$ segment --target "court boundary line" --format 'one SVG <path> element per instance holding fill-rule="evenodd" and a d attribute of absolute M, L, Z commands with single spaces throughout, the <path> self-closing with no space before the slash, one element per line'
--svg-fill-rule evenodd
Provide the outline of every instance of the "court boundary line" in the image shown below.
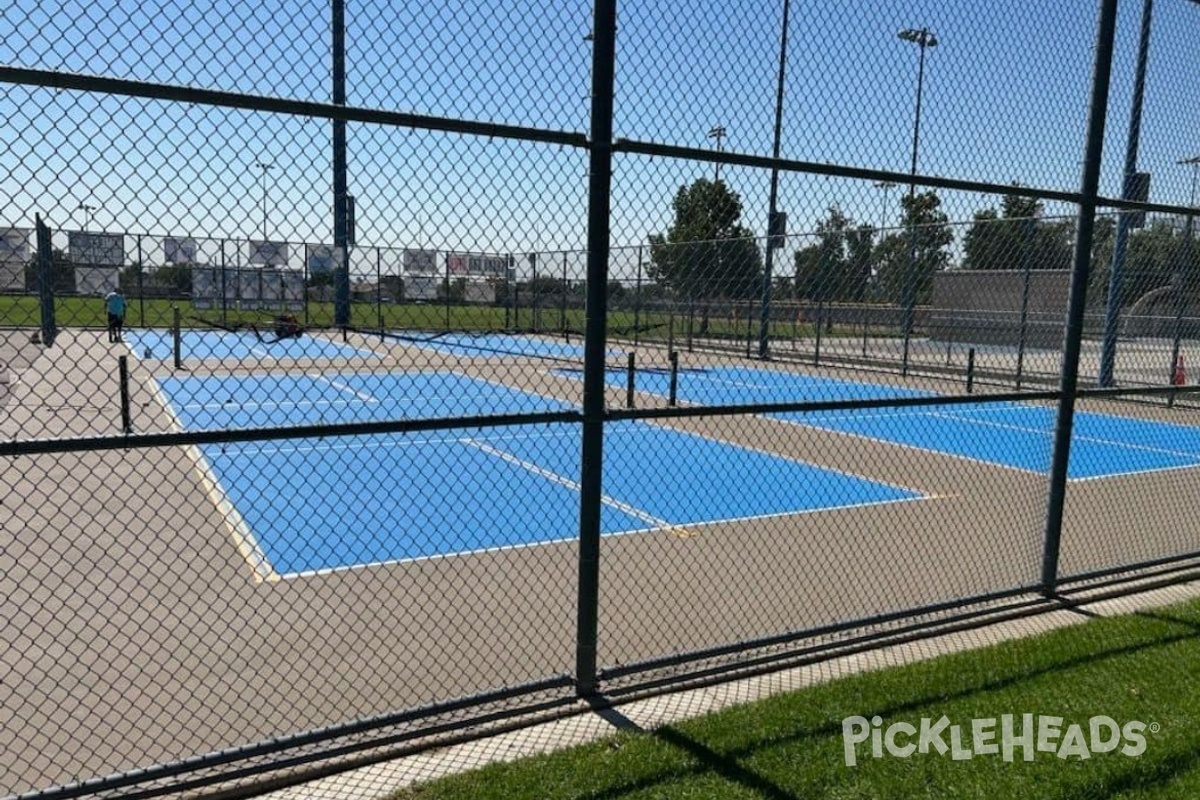
<path fill-rule="evenodd" d="M 1153 474 L 1178 471 L 1190 470 L 1200 468 L 1200 460 L 1195 463 L 1189 464 L 1168 466 L 1159 468 L 1153 468 L 1093 476 L 1088 476 L 1071 479 L 1072 482 L 1083 482 L 1100 480 L 1110 478 L 1129 477 L 1148 474 Z"/>
<path fill-rule="evenodd" d="M 222 516 L 237 551 L 249 567 L 256 583 L 269 583 L 281 580 L 281 575 L 274 568 L 246 520 L 226 493 L 201 447 L 193 444 L 184 446 L 184 450 L 195 466 L 207 496 Z M 178 432 L 186 432 L 173 407 L 164 397 L 158 378 L 152 375 L 153 388 L 152 393 L 162 406 L 170 419 L 171 426 Z"/>
<path fill-rule="evenodd" d="M 661 532 L 682 540 L 694 538 L 701 529 L 723 524 L 812 514 L 941 498 L 911 488 L 873 479 L 825 466 L 694 432 L 646 421 L 634 421 L 645 423 L 647 428 L 664 430 L 677 435 L 691 436 L 734 449 L 780 459 L 795 464 L 906 492 L 914 496 L 893 499 L 835 505 L 676 524 L 655 516 L 608 495 L 602 495 L 601 502 L 631 517 L 652 523 L 653 527 L 622 530 L 601 534 L 603 538 Z M 412 563 L 440 558 L 449 558 L 575 542 L 578 536 L 412 557 L 281 573 L 274 567 L 247 523 L 225 492 L 203 452 L 196 445 L 188 447 L 211 499 L 224 516 L 238 550 L 251 568 L 257 582 L 271 582 L 302 577 L 314 577 L 343 571 Z M 467 436 L 414 441 L 380 443 L 379 447 L 446 442 L 459 442 L 526 470 L 537 476 L 575 492 L 580 492 L 582 487 L 575 481 Z M 450 368 L 404 374 L 452 376 L 519 395 L 529 396 L 570 409 L 577 407 L 559 398 L 521 389 L 490 379 L 466 374 Z M 169 404 L 162 404 L 179 431 L 185 430 Z M 521 438 L 550 438 L 559 434 L 523 434 Z M 354 371 L 351 375 L 377 377 L 379 373 Z M 308 374 L 309 378 L 330 381 L 323 375 Z M 332 448 L 327 446 L 306 448 L 313 451 Z M 389 372 L 385 375 L 390 379 L 401 377 Z M 256 380 L 266 376 L 251 375 L 246 377 Z M 155 378 L 155 393 L 161 389 Z M 221 376 L 201 376 L 203 380 Z"/>
<path fill-rule="evenodd" d="M 1200 453 L 1195 453 L 1143 444 L 1117 441 L 1100 437 L 1080 434 L 1073 428 L 1073 441 L 1089 442 L 1095 444 L 1159 454 L 1195 459 L 1200 463 Z M 968 422 L 985 426 L 1038 435 L 1043 435 L 1042 431 L 1014 424 L 983 420 L 973 420 L 967 417 L 941 411 L 931 412 L 924 412 L 930 416 Z M 1034 408 L 1010 403 L 1009 408 Z M 1154 421 L 1134 420 L 1154 425 L 1165 424 Z M 1055 433 L 1051 429 L 1043 434 L 1052 438 Z M 1113 419 L 1128 420 L 1133 418 L 1112 417 Z M 1090 412 L 1078 412 L 1083 415 Z"/>
<path fill-rule="evenodd" d="M 736 449 L 776 458 L 851 478 L 888 487 L 894 489 L 916 494 L 919 498 L 925 496 L 932 497 L 919 489 L 861 475 L 842 469 L 828 466 L 804 459 L 799 459 L 748 445 L 731 442 L 724 438 L 697 433 L 664 424 L 657 420 L 632 420 L 636 422 L 644 423 L 651 427 L 659 428 L 690 435 Z M 763 418 L 760 415 L 748 415 Z"/>
<path fill-rule="evenodd" d="M 1048 476 L 1049 473 L 989 460 L 876 437 L 865 434 L 846 431 L 771 414 L 753 414 L 755 417 L 819 431 L 849 436 L 867 441 L 965 461 L 1040 476 Z M 1112 441 L 1091 436 L 1080 436 L 1079 440 L 1105 445 L 1165 455 L 1196 459 L 1198 463 L 1079 477 L 1068 477 L 1068 482 L 1091 481 L 1133 475 L 1192 468 L 1200 465 L 1200 454 L 1171 450 L 1133 443 Z M 871 414 L 875 418 L 907 416 L 941 416 L 961 422 L 1036 434 L 1041 433 L 1035 430 L 983 420 L 975 420 L 942 412 L 919 411 L 911 414 L 899 413 Z M 1084 411 L 1079 413 L 1121 421 L 1133 421 L 1156 425 L 1180 427 L 1175 423 L 1163 423 L 1156 420 L 1146 420 L 1105 413 Z M 1039 408 L 1018 403 L 1005 403 L 1010 408 Z M 842 413 L 829 418 L 851 419 L 853 414 Z M 662 398 L 663 394 L 653 391 L 645 391 L 649 395 Z M 791 373 L 761 370 L 767 372 L 791 377 Z M 866 383 L 865 386 L 883 386 L 882 384 Z M 701 408 L 706 404 L 691 402 Z M 945 395 L 929 394 L 929 398 Z M 844 473 L 854 477 L 863 477 L 850 473 Z M 1052 438 L 1052 431 L 1045 434 Z"/>
<path fill-rule="evenodd" d="M 517 456 L 494 447 L 472 437 L 464 437 L 463 443 L 484 453 L 526 470 L 533 474 L 576 492 L 582 493 L 582 484 Z M 650 523 L 655 528 L 672 528 L 673 523 L 602 492 L 600 496 L 601 503 L 637 519 Z"/>

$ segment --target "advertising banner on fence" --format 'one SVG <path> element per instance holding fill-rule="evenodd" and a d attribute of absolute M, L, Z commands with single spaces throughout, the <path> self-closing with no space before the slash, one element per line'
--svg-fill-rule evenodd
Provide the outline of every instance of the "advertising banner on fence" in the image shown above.
<path fill-rule="evenodd" d="M 406 276 L 403 281 L 404 295 L 405 299 L 411 301 L 421 300 L 422 301 L 437 300 L 439 295 L 439 286 L 441 281 L 435 276 Z"/>
<path fill-rule="evenodd" d="M 489 278 L 502 280 L 506 277 L 509 261 L 509 256 L 502 254 L 473 253 L 475 254 L 452 253 L 447 255 L 447 270 L 451 275 Z"/>
<path fill-rule="evenodd" d="M 191 238 L 163 237 L 164 262 L 174 264 L 195 264 L 198 249 L 196 241 Z"/>
<path fill-rule="evenodd" d="M 10 228 L 0 230 L 0 264 L 18 262 L 23 264 L 29 260 L 29 243 L 31 231 L 25 229 Z"/>
<path fill-rule="evenodd" d="M 124 264 L 124 236 L 120 234 L 100 234 L 76 232 L 68 232 L 68 249 L 72 262 L 78 265 L 96 266 L 100 265 L 119 266 Z"/>
<path fill-rule="evenodd" d="M 329 274 L 343 263 L 342 250 L 333 246 L 325 245 L 306 245 L 306 263 L 308 274 L 313 275 Z"/>
<path fill-rule="evenodd" d="M 437 274 L 437 251 L 416 249 L 404 249 L 403 254 L 403 269 L 406 274 L 415 274 L 428 275 Z"/>
<path fill-rule="evenodd" d="M 250 250 L 249 263 L 273 266 L 286 266 L 288 259 L 288 244 L 284 242 L 250 240 L 249 244 Z"/>

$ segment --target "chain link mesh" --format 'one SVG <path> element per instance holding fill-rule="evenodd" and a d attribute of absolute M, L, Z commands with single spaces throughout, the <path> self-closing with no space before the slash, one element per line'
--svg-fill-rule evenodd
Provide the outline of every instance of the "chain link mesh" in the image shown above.
<path fill-rule="evenodd" d="M 558 713 L 598 690 L 618 699 L 1015 608 L 1040 592 L 1192 564 L 1197 530 L 1179 510 L 1200 507 L 1200 423 L 1194 386 L 1200 366 L 1200 253 L 1193 214 L 1198 163 L 1194 42 L 1200 10 L 1185 0 L 1157 3 L 1143 78 L 1139 4 L 1120 3 L 1107 107 L 1096 105 L 1096 4 L 911 8 L 883 2 L 622 4 L 617 21 L 611 186 L 595 170 L 594 61 L 605 4 L 349 4 L 341 33 L 327 2 L 213 6 L 166 0 L 148 4 L 10 3 L 0 53 L 5 162 L 0 170 L 0 459 L 4 536 L 0 541 L 0 795 L 194 792 L 439 741 L 448 732 L 481 735 L 517 713 Z M 1085 162 L 1090 109 L 1105 114 L 1103 161 Z M 589 430 L 602 432 L 602 461 L 584 460 Z M 1099 199 L 1078 188 L 1091 169 L 1101 184 Z"/>

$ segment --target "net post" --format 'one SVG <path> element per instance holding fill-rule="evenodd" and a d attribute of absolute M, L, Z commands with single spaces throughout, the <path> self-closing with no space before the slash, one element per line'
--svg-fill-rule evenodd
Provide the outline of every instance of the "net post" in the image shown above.
<path fill-rule="evenodd" d="M 822 330 L 824 326 L 824 309 L 822 303 L 818 302 L 816 319 L 814 352 L 813 357 L 813 366 L 820 366 L 820 356 L 822 336 Z"/>
<path fill-rule="evenodd" d="M 674 408 L 677 404 L 678 363 L 678 353 L 672 349 L 669 354 L 670 373 L 669 378 L 669 382 L 668 405 Z"/>
<path fill-rule="evenodd" d="M 746 357 L 750 357 L 754 351 L 754 297 L 750 297 L 750 300 L 746 301 Z"/>
<path fill-rule="evenodd" d="M 636 352 L 629 352 L 627 355 L 627 372 L 626 395 L 626 407 L 630 409 L 635 408 L 635 400 Z"/>
<path fill-rule="evenodd" d="M 968 356 L 966 378 L 966 392 L 969 394 L 973 393 L 974 376 L 975 368 L 975 360 L 976 350 L 972 346 L 968 351 Z"/>
<path fill-rule="evenodd" d="M 181 313 L 179 307 L 177 305 L 172 306 L 173 314 L 172 328 L 173 350 L 174 367 L 177 371 L 182 369 L 181 327 Z"/>
<path fill-rule="evenodd" d="M 118 359 L 119 382 L 120 388 L 120 401 L 122 428 L 123 434 L 129 434 L 133 432 L 131 419 L 129 389 L 128 359 L 127 355 L 120 355 Z"/>

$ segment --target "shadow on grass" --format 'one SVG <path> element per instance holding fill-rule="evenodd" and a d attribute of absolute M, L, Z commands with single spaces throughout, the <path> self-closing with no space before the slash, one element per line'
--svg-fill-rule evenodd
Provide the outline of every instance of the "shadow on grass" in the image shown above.
<path fill-rule="evenodd" d="M 777 749 L 815 740 L 841 736 L 841 719 L 833 722 L 782 734 L 777 730 L 764 730 L 760 740 L 746 746 L 717 750 L 676 726 L 668 726 L 650 731 L 650 735 L 687 753 L 699 762 L 696 766 L 665 771 L 585 795 L 588 800 L 613 800 L 666 784 L 710 773 L 758 793 L 762 797 L 777 800 L 796 796 L 766 777 L 742 766 L 741 762 L 751 758 L 765 748 Z M 933 703 L 945 703 L 967 699 L 980 693 L 1000 691 L 1043 677 L 1102 663 L 1107 660 L 1133 655 L 1200 639 L 1200 622 L 1164 614 L 1143 612 L 1137 615 L 1167 625 L 1187 627 L 1186 633 L 1163 632 L 1146 640 L 1091 650 L 1085 653 L 959 686 L 948 690 L 943 686 L 897 702 L 855 712 L 865 717 L 894 717 L 921 710 Z M 1188 750 L 1168 754 L 1156 761 L 1134 760 L 1126 770 L 1105 777 L 1103 786 L 1087 785 L 1069 789 L 1061 800 L 1110 797 L 1123 792 L 1166 784 L 1181 772 L 1193 769 L 1200 763 L 1200 753 Z M 1103 641 L 1106 633 L 1097 634 L 1098 643 Z M 911 667 L 921 668 L 921 661 Z M 637 727 L 621 715 L 630 726 Z"/>

